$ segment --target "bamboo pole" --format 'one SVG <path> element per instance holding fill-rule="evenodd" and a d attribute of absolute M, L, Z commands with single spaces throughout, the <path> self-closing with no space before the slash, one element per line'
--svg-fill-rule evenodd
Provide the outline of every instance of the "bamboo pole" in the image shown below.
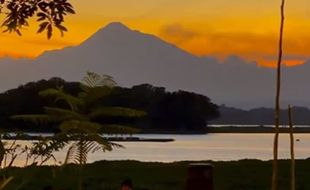
<path fill-rule="evenodd" d="M 290 136 L 290 145 L 291 161 L 291 190 L 295 190 L 296 184 L 295 167 L 295 159 L 294 142 L 294 136 L 293 121 L 292 110 L 290 104 L 288 109 L 289 111 L 289 120 Z"/>
<path fill-rule="evenodd" d="M 280 115 L 280 100 L 281 80 L 281 69 L 283 50 L 283 37 L 285 14 L 285 0 L 281 0 L 281 8 L 280 6 L 281 14 L 280 30 L 279 43 L 279 50 L 278 54 L 277 71 L 276 91 L 275 112 L 275 132 L 273 150 L 273 154 L 272 173 L 272 183 L 271 190 L 277 190 L 278 188 L 278 143 L 279 135 Z"/>

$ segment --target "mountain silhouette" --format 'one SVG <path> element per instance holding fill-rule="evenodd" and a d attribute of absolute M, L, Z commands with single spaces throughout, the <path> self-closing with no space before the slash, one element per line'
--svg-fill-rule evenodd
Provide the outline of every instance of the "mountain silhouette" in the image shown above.
<path fill-rule="evenodd" d="M 258 108 L 247 110 L 238 109 L 224 106 L 220 106 L 219 109 L 221 116 L 216 119 L 211 121 L 212 124 L 231 125 L 257 125 L 255 126 L 262 125 L 274 125 L 274 112 L 275 112 L 273 108 Z M 292 111 L 294 114 L 294 125 L 310 125 L 310 109 L 305 107 L 292 107 Z M 285 108 L 280 110 L 281 119 L 280 120 L 281 125 L 288 125 L 288 112 L 287 108 Z"/>
<path fill-rule="evenodd" d="M 258 66 L 255 62 L 247 62 L 237 56 L 233 55 L 228 57 L 223 61 L 219 61 L 213 57 L 199 57 L 179 48 L 172 44 L 168 43 L 153 35 L 143 33 L 136 30 L 132 30 L 121 23 L 116 22 L 108 24 L 79 45 L 74 47 L 67 47 L 60 50 L 48 51 L 39 56 L 35 59 L 26 59 L 16 60 L 9 58 L 0 59 L 0 90 L 6 90 L 27 82 L 44 78 L 47 79 L 55 76 L 63 78 L 70 81 L 79 81 L 85 75 L 86 71 L 92 71 L 113 76 L 119 85 L 127 87 L 143 83 L 149 83 L 156 86 L 161 86 L 165 87 L 169 90 L 177 90 L 181 89 L 206 95 L 216 103 L 245 109 L 262 106 L 269 107 L 273 107 L 275 88 L 275 70 L 270 68 L 262 67 Z M 310 93 L 307 82 L 310 78 L 307 74 L 310 70 L 310 62 L 307 62 L 303 65 L 288 68 L 284 68 L 283 98 L 282 102 L 285 107 L 287 103 L 298 106 L 306 106 L 310 107 L 310 102 L 308 98 Z"/>

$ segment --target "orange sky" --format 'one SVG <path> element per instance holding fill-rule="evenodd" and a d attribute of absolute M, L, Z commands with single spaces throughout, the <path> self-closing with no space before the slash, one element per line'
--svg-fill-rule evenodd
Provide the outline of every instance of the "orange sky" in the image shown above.
<path fill-rule="evenodd" d="M 277 48 L 279 19 L 279 0 L 237 0 L 233 1 L 229 0 L 137 0 L 117 0 L 113 1 L 107 0 L 71 0 L 76 10 L 77 14 L 69 17 L 66 22 L 69 32 L 62 38 L 56 32 L 52 40 L 47 40 L 45 36 L 36 34 L 37 26 L 34 22 L 30 28 L 24 29 L 22 37 L 10 34 L 0 34 L 0 56 L 29 57 L 33 57 L 37 56 L 46 50 L 57 49 L 72 45 L 77 45 L 86 39 L 100 28 L 113 21 L 120 21 L 132 28 L 147 33 L 154 34 L 196 55 L 211 55 L 216 56 L 221 59 L 229 55 L 234 54 L 238 55 L 250 61 L 257 60 L 259 64 L 270 65 L 275 64 L 275 56 L 277 52 Z M 287 7 L 287 16 L 285 32 L 285 53 L 286 63 L 293 64 L 301 63 L 310 56 L 310 0 L 288 0 Z"/>

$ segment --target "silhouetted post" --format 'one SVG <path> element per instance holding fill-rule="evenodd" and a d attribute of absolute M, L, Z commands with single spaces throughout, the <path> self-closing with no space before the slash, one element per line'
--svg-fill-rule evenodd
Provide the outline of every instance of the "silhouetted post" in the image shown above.
<path fill-rule="evenodd" d="M 294 135 L 293 122 L 292 109 L 290 105 L 289 104 L 289 109 L 288 107 L 289 113 L 289 120 L 290 136 L 290 143 L 291 159 L 291 190 L 295 190 L 296 189 L 296 185 L 295 163 L 295 159 L 294 142 Z"/>
<path fill-rule="evenodd" d="M 285 10 L 285 0 L 281 0 L 281 8 L 280 6 L 281 14 L 280 29 L 279 44 L 279 48 L 277 66 L 276 88 L 275 112 L 275 133 L 273 147 L 273 153 L 272 174 L 272 179 L 271 190 L 278 190 L 278 143 L 279 135 L 280 115 L 280 102 L 281 82 L 281 68 L 283 52 L 283 36 L 284 30 Z"/>
<path fill-rule="evenodd" d="M 186 190 L 213 190 L 213 166 L 210 164 L 196 163 L 194 164 L 190 164 L 188 167 L 188 172 L 187 181 Z"/>

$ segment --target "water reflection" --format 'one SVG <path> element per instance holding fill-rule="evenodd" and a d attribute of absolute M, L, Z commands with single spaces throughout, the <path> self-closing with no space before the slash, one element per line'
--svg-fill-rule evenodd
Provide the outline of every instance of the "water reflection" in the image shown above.
<path fill-rule="evenodd" d="M 145 138 L 174 138 L 176 141 L 163 143 L 143 142 L 119 142 L 127 148 L 123 149 L 115 149 L 114 151 L 105 153 L 99 152 L 89 155 L 89 162 L 100 160 L 131 160 L 150 161 L 169 162 L 187 160 L 208 160 L 223 161 L 245 159 L 255 159 L 268 160 L 272 159 L 273 134 L 211 134 L 207 135 L 136 135 Z M 295 142 L 296 156 L 297 159 L 304 159 L 310 157 L 310 134 L 296 134 L 295 138 L 300 140 Z M 289 134 L 280 134 L 279 145 L 279 158 L 286 159 L 290 157 L 289 144 Z M 58 161 L 64 161 L 66 153 L 66 149 L 54 154 Z M 23 157 L 19 157 L 16 161 L 16 165 L 24 165 L 25 161 Z M 21 141 L 17 142 L 24 145 L 31 142 Z M 53 162 L 48 163 L 53 164 Z"/>

